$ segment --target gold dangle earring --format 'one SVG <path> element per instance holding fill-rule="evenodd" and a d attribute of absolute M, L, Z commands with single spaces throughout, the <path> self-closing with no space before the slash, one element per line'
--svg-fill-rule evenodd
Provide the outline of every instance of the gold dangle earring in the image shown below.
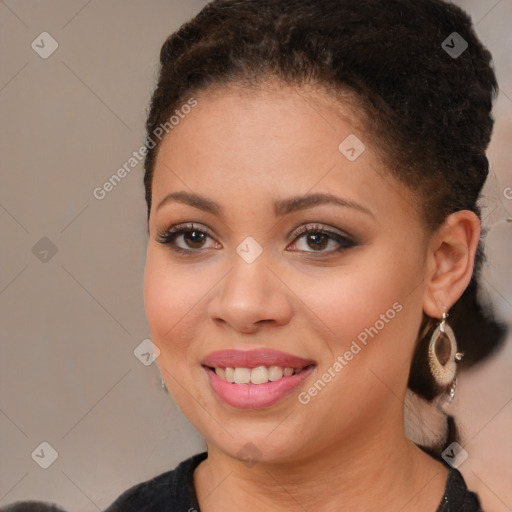
<path fill-rule="evenodd" d="M 449 402 L 451 402 L 455 393 L 456 379 L 456 369 L 457 363 L 461 361 L 464 354 L 457 351 L 457 345 L 454 333 L 446 321 L 448 313 L 444 312 L 440 322 L 434 331 L 431 338 L 428 349 L 428 359 L 430 370 L 437 385 L 442 389 L 446 389 L 449 395 Z"/>

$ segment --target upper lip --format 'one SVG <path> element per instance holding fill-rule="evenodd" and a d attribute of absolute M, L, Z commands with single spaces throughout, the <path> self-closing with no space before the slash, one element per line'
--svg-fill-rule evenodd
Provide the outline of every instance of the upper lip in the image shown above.
<path fill-rule="evenodd" d="M 202 365 L 214 368 L 217 367 L 239 367 L 252 368 L 260 366 L 276 366 L 296 368 L 303 368 L 315 363 L 314 361 L 302 358 L 294 355 L 279 351 L 270 349 L 259 349 L 245 350 L 228 349 L 213 352 L 206 356 L 202 361 Z"/>

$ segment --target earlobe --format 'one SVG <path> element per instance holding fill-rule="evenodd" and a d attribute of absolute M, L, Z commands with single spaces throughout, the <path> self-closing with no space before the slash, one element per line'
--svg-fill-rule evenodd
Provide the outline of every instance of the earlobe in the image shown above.
<path fill-rule="evenodd" d="M 469 283 L 473 273 L 474 261 L 480 237 L 481 225 L 480 220 L 476 214 L 468 210 L 460 210 L 448 216 L 443 224 L 432 237 L 431 243 L 428 250 L 429 274 L 423 306 L 424 311 L 429 317 L 440 318 L 444 312 L 448 311 L 463 293 Z"/>

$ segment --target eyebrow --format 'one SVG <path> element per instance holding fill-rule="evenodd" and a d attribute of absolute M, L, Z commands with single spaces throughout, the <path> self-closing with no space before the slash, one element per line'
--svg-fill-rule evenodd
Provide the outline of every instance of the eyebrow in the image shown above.
<path fill-rule="evenodd" d="M 276 216 L 283 216 L 295 211 L 307 209 L 316 206 L 327 204 L 334 204 L 342 207 L 356 209 L 373 217 L 374 215 L 369 209 L 356 202 L 327 193 L 313 193 L 315 194 L 302 195 L 274 201 L 274 212 Z M 222 207 L 214 201 L 194 193 L 182 191 L 167 194 L 156 208 L 157 211 L 166 204 L 173 202 L 179 202 L 218 216 L 222 217 L 224 211 Z"/>

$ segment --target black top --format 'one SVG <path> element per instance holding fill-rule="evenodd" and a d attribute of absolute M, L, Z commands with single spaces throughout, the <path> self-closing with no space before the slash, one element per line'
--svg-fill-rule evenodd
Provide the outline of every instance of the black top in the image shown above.
<path fill-rule="evenodd" d="M 193 474 L 196 467 L 207 458 L 207 451 L 195 455 L 183 461 L 173 470 L 164 473 L 144 482 L 135 485 L 127 490 L 103 512 L 200 512 L 193 481 Z M 435 512 L 482 512 L 477 495 L 469 491 L 460 472 L 454 468 L 450 468 L 445 488 L 445 492 L 441 502 Z"/>

